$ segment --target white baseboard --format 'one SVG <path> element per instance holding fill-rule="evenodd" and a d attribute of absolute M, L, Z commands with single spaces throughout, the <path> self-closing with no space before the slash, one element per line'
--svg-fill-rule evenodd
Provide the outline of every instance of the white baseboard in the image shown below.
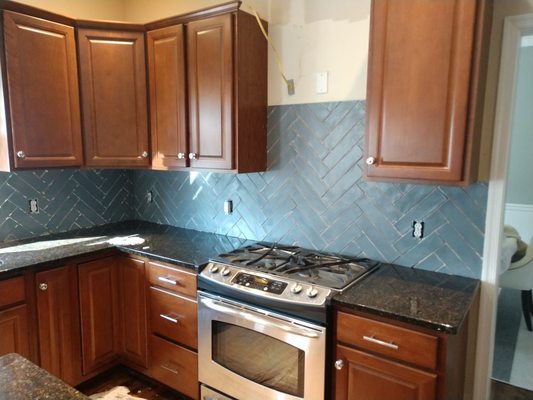
<path fill-rule="evenodd" d="M 505 215 L 504 220 L 506 225 L 510 225 L 514 227 L 519 233 L 522 238 L 526 243 L 530 243 L 530 241 L 533 236 L 533 205 L 520 204 L 506 203 L 505 208 Z"/>

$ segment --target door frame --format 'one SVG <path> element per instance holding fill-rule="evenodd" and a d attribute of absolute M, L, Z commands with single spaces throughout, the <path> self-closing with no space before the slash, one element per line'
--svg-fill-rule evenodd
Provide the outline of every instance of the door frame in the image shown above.
<path fill-rule="evenodd" d="M 504 214 L 510 144 L 519 56 L 522 34 L 533 31 L 533 14 L 525 14 L 505 17 L 496 107 L 494 132 L 486 218 L 481 289 L 481 298 L 478 323 L 477 345 L 476 349 L 473 399 L 489 399 L 495 331 L 499 276 L 499 264 L 501 244 L 504 221 Z"/>

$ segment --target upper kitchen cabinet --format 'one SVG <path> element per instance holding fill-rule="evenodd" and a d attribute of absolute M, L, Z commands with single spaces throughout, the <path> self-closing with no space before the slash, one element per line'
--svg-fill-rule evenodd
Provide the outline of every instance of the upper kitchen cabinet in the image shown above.
<path fill-rule="evenodd" d="M 183 24 L 147 32 L 148 71 L 149 75 L 151 122 L 152 159 L 153 169 L 166 169 L 176 167 L 187 167 L 188 143 L 186 108 L 185 48 L 184 39 L 184 31 Z"/>
<path fill-rule="evenodd" d="M 367 97 L 366 165 L 366 177 L 371 180 L 426 182 L 457 184 L 468 184 L 476 178 L 478 161 L 481 100 L 484 92 L 485 58 L 490 16 L 490 1 L 457 0 L 449 1 L 414 0 L 410 1 L 373 0 L 371 14 L 371 26 Z"/>
<path fill-rule="evenodd" d="M 7 95 L 4 101 L 6 116 L 1 110 L 0 145 L 0 163 L 3 170 L 13 168 L 39 168 L 81 166 L 83 161 L 82 156 L 78 79 L 74 28 L 67 25 L 10 11 L 3 10 L 4 45 L 5 55 L 2 67 L 4 86 L 0 91 L 0 96 Z"/>
<path fill-rule="evenodd" d="M 139 30 L 132 30 L 98 29 L 82 28 L 78 30 L 78 47 L 79 55 L 85 155 L 85 162 L 87 167 L 145 167 L 150 166 L 147 112 L 145 52 L 143 26 L 139 26 Z"/>
<path fill-rule="evenodd" d="M 148 50 L 151 105 L 153 167 L 161 169 L 189 166 L 193 168 L 245 172 L 266 171 L 267 68 L 267 43 L 254 17 L 237 9 L 240 3 L 234 2 L 188 15 L 148 24 Z"/>

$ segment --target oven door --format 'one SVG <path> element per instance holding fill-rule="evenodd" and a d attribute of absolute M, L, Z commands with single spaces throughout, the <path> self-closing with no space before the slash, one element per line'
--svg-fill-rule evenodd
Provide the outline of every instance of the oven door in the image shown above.
<path fill-rule="evenodd" d="M 322 400 L 324 396 L 326 328 L 216 296 L 199 292 L 198 299 L 198 331 L 199 381 L 237 399 L 310 400 Z"/>

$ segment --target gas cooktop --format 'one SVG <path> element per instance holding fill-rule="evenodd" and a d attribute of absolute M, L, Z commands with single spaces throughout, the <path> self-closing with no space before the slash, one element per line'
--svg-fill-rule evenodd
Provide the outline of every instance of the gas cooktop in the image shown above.
<path fill-rule="evenodd" d="M 341 290 L 357 279 L 377 266 L 380 263 L 364 258 L 357 258 L 306 249 L 295 246 L 287 246 L 270 243 L 259 242 L 255 244 L 234 250 L 228 253 L 220 255 L 211 261 L 226 264 L 245 269 L 284 277 L 314 285 Z"/>

